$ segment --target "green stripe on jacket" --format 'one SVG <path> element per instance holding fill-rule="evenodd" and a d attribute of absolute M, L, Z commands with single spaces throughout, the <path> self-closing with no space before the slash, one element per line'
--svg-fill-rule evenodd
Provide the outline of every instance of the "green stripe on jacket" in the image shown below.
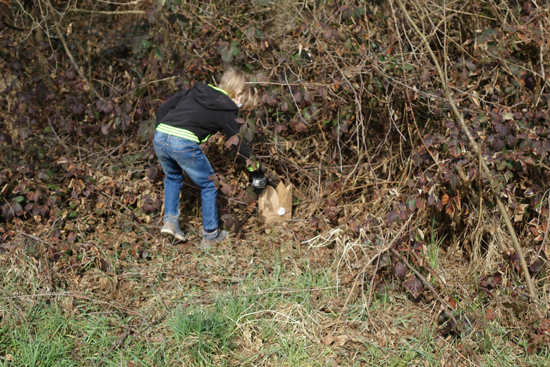
<path fill-rule="evenodd" d="M 156 130 L 164 133 L 170 135 L 179 137 L 196 142 L 197 143 L 201 143 L 201 142 L 197 136 L 192 132 L 188 130 L 171 126 L 166 124 L 161 123 L 157 126 Z M 207 140 L 208 138 L 207 136 L 207 138 L 203 140 L 203 142 Z"/>

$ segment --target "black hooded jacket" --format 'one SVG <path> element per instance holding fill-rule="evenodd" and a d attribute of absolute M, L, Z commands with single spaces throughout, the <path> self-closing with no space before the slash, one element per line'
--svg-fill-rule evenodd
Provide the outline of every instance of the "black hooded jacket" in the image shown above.
<path fill-rule="evenodd" d="M 239 132 L 241 125 L 236 121 L 239 108 L 229 96 L 220 90 L 203 83 L 196 83 L 193 87 L 179 92 L 163 103 L 157 112 L 156 117 L 157 128 L 159 124 L 161 124 L 190 131 L 198 138 L 199 142 L 203 142 L 210 136 L 220 131 L 224 131 L 228 139 Z M 239 152 L 244 158 L 249 159 L 251 152 L 251 148 L 245 141 L 241 141 Z"/>

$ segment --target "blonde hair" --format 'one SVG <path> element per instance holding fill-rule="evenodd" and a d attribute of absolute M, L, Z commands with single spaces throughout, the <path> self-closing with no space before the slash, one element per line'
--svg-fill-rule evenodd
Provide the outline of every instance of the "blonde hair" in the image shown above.
<path fill-rule="evenodd" d="M 218 87 L 223 90 L 228 94 L 231 99 L 235 98 L 238 92 L 243 92 L 242 99 L 243 107 L 247 109 L 253 108 L 258 104 L 256 93 L 257 92 L 250 87 L 250 79 L 248 75 L 240 69 L 229 68 L 223 74 Z"/>
<path fill-rule="evenodd" d="M 246 83 L 248 82 L 248 78 L 247 74 L 240 70 L 230 68 L 225 71 L 220 81 L 219 88 L 223 89 L 229 96 L 231 98 L 235 98 L 236 94 L 241 91 L 246 92 L 250 86 Z"/>

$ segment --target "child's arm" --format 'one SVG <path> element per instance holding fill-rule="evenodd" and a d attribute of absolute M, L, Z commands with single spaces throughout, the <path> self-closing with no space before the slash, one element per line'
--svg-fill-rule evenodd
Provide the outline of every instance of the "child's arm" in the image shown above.
<path fill-rule="evenodd" d="M 227 117 L 223 126 L 223 129 L 228 139 L 234 136 L 234 135 L 238 135 L 239 140 L 237 144 L 235 144 L 239 150 L 239 157 L 243 163 L 250 158 L 252 151 L 250 146 L 248 142 L 239 134 L 242 125 L 236 121 L 236 115 L 230 114 L 228 118 Z"/>

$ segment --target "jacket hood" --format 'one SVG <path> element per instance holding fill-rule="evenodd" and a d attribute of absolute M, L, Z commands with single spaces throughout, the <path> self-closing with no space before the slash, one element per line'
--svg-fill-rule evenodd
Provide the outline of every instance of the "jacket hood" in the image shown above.
<path fill-rule="evenodd" d="M 194 96 L 195 101 L 204 107 L 211 110 L 238 111 L 239 109 L 238 107 L 229 96 L 220 90 L 215 89 L 207 84 L 201 83 L 196 83 L 194 86 L 195 91 Z"/>

